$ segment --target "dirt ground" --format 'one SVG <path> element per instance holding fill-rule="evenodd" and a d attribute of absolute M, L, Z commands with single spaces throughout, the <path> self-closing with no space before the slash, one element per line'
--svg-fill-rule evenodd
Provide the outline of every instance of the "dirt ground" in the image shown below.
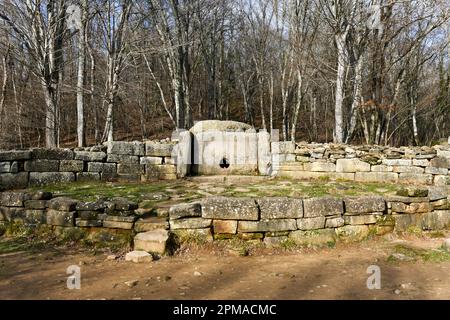
<path fill-rule="evenodd" d="M 0 299 L 190 299 L 286 299 L 290 300 L 305 299 L 450 299 L 450 258 L 439 261 L 425 261 L 419 258 L 414 261 L 398 260 L 393 261 L 390 257 L 399 246 L 433 251 L 441 246 L 443 238 L 412 237 L 379 239 L 349 245 L 339 244 L 335 248 L 318 249 L 297 249 L 291 252 L 263 249 L 245 257 L 232 255 L 228 252 L 216 251 L 212 248 L 200 250 L 186 250 L 172 257 L 165 257 L 150 263 L 137 264 L 124 261 L 123 257 L 113 260 L 107 260 L 108 253 L 94 254 L 78 249 L 67 249 L 61 248 L 37 252 L 21 251 L 0 254 Z M 69 290 L 66 286 L 67 277 L 66 270 L 69 265 L 78 265 L 81 269 L 81 290 Z M 368 290 L 366 283 L 369 276 L 367 269 L 372 264 L 381 268 L 381 290 Z"/>

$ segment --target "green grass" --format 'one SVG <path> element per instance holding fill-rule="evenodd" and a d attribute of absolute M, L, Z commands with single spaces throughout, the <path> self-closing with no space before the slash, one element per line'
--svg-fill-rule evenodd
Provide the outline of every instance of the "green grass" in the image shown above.
<path fill-rule="evenodd" d="M 404 245 L 397 245 L 394 249 L 395 253 L 399 253 L 404 255 L 407 257 L 411 258 L 415 261 L 419 260 L 419 259 L 425 262 L 439 263 L 440 262 L 446 262 L 450 261 L 450 253 L 446 251 L 442 248 L 428 250 L 419 248 L 415 248 Z M 397 262 L 397 259 L 392 255 L 388 257 L 388 262 Z"/>
<path fill-rule="evenodd" d="M 123 197 L 135 202 L 145 202 L 145 207 L 150 209 L 160 203 L 170 203 L 169 197 L 185 201 L 195 200 L 210 195 L 218 195 L 232 197 L 317 197 L 328 196 L 343 197 L 348 196 L 393 194 L 398 188 L 397 184 L 365 183 L 338 181 L 333 182 L 326 179 L 311 181 L 303 181 L 280 178 L 266 180 L 239 185 L 221 182 L 211 183 L 201 183 L 193 181 L 180 180 L 176 181 L 163 181 L 147 183 L 94 182 L 90 183 L 79 182 L 41 187 L 36 187 L 32 189 L 52 192 L 56 195 L 66 196 L 81 200 L 91 201 L 103 198 Z M 164 199 L 154 199 L 154 196 L 159 194 L 167 197 Z"/>

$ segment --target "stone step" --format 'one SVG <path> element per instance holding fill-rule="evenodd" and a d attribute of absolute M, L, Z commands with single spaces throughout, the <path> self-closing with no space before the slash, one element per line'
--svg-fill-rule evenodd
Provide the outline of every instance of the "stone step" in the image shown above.
<path fill-rule="evenodd" d="M 165 230 L 169 229 L 169 224 L 167 218 L 161 217 L 150 217 L 148 218 L 140 219 L 135 222 L 134 229 L 137 232 L 144 232 L 156 230 L 160 229 Z"/>
<path fill-rule="evenodd" d="M 139 233 L 135 236 L 134 241 L 134 250 L 138 251 L 140 250 L 145 251 L 151 253 L 161 254 L 161 255 L 166 253 L 168 248 L 169 236 L 169 231 L 162 229 L 156 229 L 158 230 L 146 231 L 148 232 Z"/>

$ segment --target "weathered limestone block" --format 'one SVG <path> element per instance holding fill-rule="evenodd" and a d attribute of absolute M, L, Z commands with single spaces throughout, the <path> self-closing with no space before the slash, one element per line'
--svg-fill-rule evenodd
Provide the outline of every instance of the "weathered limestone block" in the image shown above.
<path fill-rule="evenodd" d="M 382 164 L 389 166 L 412 166 L 412 160 L 408 159 L 383 159 L 382 162 Z"/>
<path fill-rule="evenodd" d="M 134 222 L 113 221 L 109 220 L 103 220 L 103 227 L 105 228 L 116 229 L 120 229 L 129 230 L 133 229 Z"/>
<path fill-rule="evenodd" d="M 151 231 L 159 229 L 168 230 L 169 228 L 169 223 L 166 218 L 158 217 L 148 217 L 150 218 L 140 219 L 135 222 L 134 227 L 135 232 L 144 232 Z"/>
<path fill-rule="evenodd" d="M 78 211 L 101 211 L 106 208 L 106 204 L 105 201 L 99 200 L 95 201 L 91 201 L 85 202 L 81 201 L 77 202 L 76 209 Z"/>
<path fill-rule="evenodd" d="M 345 215 L 351 215 L 367 213 L 378 212 L 384 212 L 386 208 L 386 204 L 384 198 L 379 196 L 363 196 L 365 197 L 349 198 L 344 199 L 345 205 Z"/>
<path fill-rule="evenodd" d="M 304 218 L 310 218 L 323 216 L 327 216 L 340 215 L 344 213 L 343 200 L 330 197 L 324 197 L 322 198 L 318 198 L 306 199 L 303 201 L 304 205 Z"/>
<path fill-rule="evenodd" d="M 297 225 L 295 219 L 276 219 L 272 220 L 248 221 L 239 221 L 238 226 L 238 232 L 242 233 L 257 232 L 265 232 L 286 231 L 297 230 Z"/>
<path fill-rule="evenodd" d="M 124 198 L 117 197 L 112 199 L 106 203 L 107 207 L 107 209 L 111 210 L 120 211 L 132 211 L 137 209 L 138 208 L 138 204 L 129 200 L 125 198 Z"/>
<path fill-rule="evenodd" d="M 337 228 L 343 226 L 344 226 L 345 223 L 344 218 L 340 217 L 334 217 L 330 218 L 327 218 L 325 224 L 325 228 Z"/>
<path fill-rule="evenodd" d="M 450 209 L 450 201 L 447 199 L 441 199 L 436 201 L 430 202 L 430 203 L 434 211 L 435 210 L 445 210 Z"/>
<path fill-rule="evenodd" d="M 14 161 L 27 160 L 31 159 L 31 151 L 27 150 L 23 151 L 12 150 L 14 151 L 0 151 L 0 161 Z"/>
<path fill-rule="evenodd" d="M 293 240 L 297 243 L 301 245 L 312 246 L 322 246 L 327 245 L 330 243 L 335 243 L 337 238 L 336 233 L 333 229 L 324 229 L 320 230 L 302 231 L 300 230 L 291 232 L 288 237 Z"/>
<path fill-rule="evenodd" d="M 82 220 L 97 220 L 100 213 L 102 212 L 96 211 L 91 211 L 87 210 L 79 211 L 78 210 L 77 208 L 77 216 Z"/>
<path fill-rule="evenodd" d="M 312 162 L 310 163 L 304 163 L 304 169 L 305 171 L 318 172 L 336 172 L 336 166 L 334 163 L 322 162 Z"/>
<path fill-rule="evenodd" d="M 27 224 L 35 225 L 44 224 L 47 222 L 47 214 L 46 210 L 26 209 L 28 210 L 25 210 L 24 222 Z"/>
<path fill-rule="evenodd" d="M 140 164 L 143 165 L 162 165 L 163 158 L 161 157 L 141 157 L 140 160 Z"/>
<path fill-rule="evenodd" d="M 119 222 L 134 223 L 137 218 L 136 216 L 119 216 L 109 215 L 105 214 L 107 215 L 99 215 L 99 217 L 101 217 L 103 221 L 110 221 Z"/>
<path fill-rule="evenodd" d="M 431 185 L 433 182 L 433 176 L 430 174 L 424 174 L 404 173 L 400 173 L 399 176 L 399 182 L 403 183 L 422 184 L 426 184 Z"/>
<path fill-rule="evenodd" d="M 402 214 L 400 215 L 392 215 L 395 221 L 395 230 L 397 231 L 401 231 L 401 232 L 405 231 L 411 226 L 416 226 L 421 227 L 421 224 L 422 220 L 420 215 L 418 214 Z"/>
<path fill-rule="evenodd" d="M 163 164 L 168 165 L 176 165 L 176 158 L 172 157 L 166 157 L 162 158 L 163 160 Z"/>
<path fill-rule="evenodd" d="M 241 240 L 248 241 L 258 241 L 263 239 L 264 237 L 264 233 L 239 233 L 238 236 Z"/>
<path fill-rule="evenodd" d="M 101 220 L 85 220 L 81 218 L 76 218 L 75 221 L 75 225 L 78 227 L 102 227 L 103 225 L 103 221 Z"/>
<path fill-rule="evenodd" d="M 18 192 L 6 192 L 0 193 L 0 205 L 2 206 L 15 207 L 23 207 L 24 205 L 24 201 L 29 200 L 31 200 L 31 195 L 30 193 L 17 191 Z"/>
<path fill-rule="evenodd" d="M 299 199 L 283 197 L 273 197 L 269 198 L 265 198 L 257 199 L 261 214 L 261 219 L 273 219 L 294 218 L 294 219 L 303 217 L 303 200 Z"/>
<path fill-rule="evenodd" d="M 426 159 L 413 159 L 413 165 L 416 166 L 425 167 L 429 167 L 430 165 L 430 161 Z"/>
<path fill-rule="evenodd" d="M 172 220 L 169 221 L 170 225 L 170 229 L 174 230 L 179 229 L 199 229 L 211 227 L 212 223 L 212 219 L 204 219 L 200 217 L 201 218 L 187 218 Z"/>
<path fill-rule="evenodd" d="M 407 197 L 423 197 L 423 198 L 427 197 L 429 192 L 428 188 L 422 187 L 404 187 L 396 192 L 397 197 L 398 196 Z"/>
<path fill-rule="evenodd" d="M 144 143 L 136 141 L 132 142 L 116 141 L 112 142 L 105 143 L 107 144 L 107 153 L 110 154 L 118 154 L 132 156 L 143 156 L 145 153 L 145 147 Z"/>
<path fill-rule="evenodd" d="M 88 172 L 95 172 L 108 173 L 113 174 L 117 172 L 117 167 L 115 163 L 107 163 L 93 162 L 89 162 L 88 165 Z"/>
<path fill-rule="evenodd" d="M 348 242 L 362 241 L 366 239 L 369 235 L 370 234 L 370 230 L 368 226 L 364 225 L 359 225 L 355 226 L 351 225 L 346 225 L 344 226 L 336 229 L 336 232 L 337 236 L 341 241 Z M 350 217 L 353 218 L 355 217 Z"/>
<path fill-rule="evenodd" d="M 377 216 L 375 215 L 359 215 L 357 216 L 344 216 L 344 220 L 346 225 L 360 225 L 375 224 L 377 221 Z"/>
<path fill-rule="evenodd" d="M 399 202 L 392 202 L 391 204 L 391 208 L 392 212 L 401 213 L 405 213 L 409 214 L 420 213 L 431 212 L 432 208 L 429 202 L 407 204 Z"/>
<path fill-rule="evenodd" d="M 42 210 L 47 208 L 47 200 L 27 200 L 25 201 L 24 202 L 24 207 L 28 209 Z"/>
<path fill-rule="evenodd" d="M 136 263 L 148 263 L 153 261 L 153 256 L 147 252 L 143 251 L 134 251 L 127 253 L 125 256 L 125 261 L 130 261 Z"/>
<path fill-rule="evenodd" d="M 154 231 L 149 231 L 137 234 L 134 239 L 134 250 L 142 250 L 151 253 L 155 253 L 162 254 L 166 253 L 167 245 L 168 240 L 169 242 L 169 232 L 166 230 L 152 230 Z"/>
<path fill-rule="evenodd" d="M 295 143 L 291 141 L 286 141 L 284 142 L 272 142 L 271 144 L 271 148 L 272 154 L 294 154 L 295 152 Z"/>
<path fill-rule="evenodd" d="M 202 215 L 202 208 L 200 203 L 199 202 L 195 202 L 193 203 L 187 203 L 179 204 L 172 206 L 169 210 L 169 216 L 171 220 L 190 217 L 201 217 Z"/>
<path fill-rule="evenodd" d="M 311 179 L 319 179 L 342 180 L 351 181 L 355 180 L 355 173 L 328 172 L 316 172 L 300 171 L 296 171 L 288 172 L 290 171 L 285 171 L 278 174 L 281 176 L 288 177 L 296 179 L 308 180 Z"/>
<path fill-rule="evenodd" d="M 81 151 L 75 151 L 74 154 L 75 154 L 74 157 L 75 160 L 79 160 L 91 162 L 102 162 L 106 159 L 107 155 L 105 152 L 99 152 Z"/>
<path fill-rule="evenodd" d="M 71 227 L 74 226 L 75 218 L 75 212 L 52 210 L 54 209 L 49 209 L 48 211 L 47 209 L 46 221 L 48 225 L 59 226 Z"/>
<path fill-rule="evenodd" d="M 165 175 L 176 175 L 176 166 L 172 165 L 145 165 L 145 172 L 148 177 L 152 177 L 159 178 Z"/>
<path fill-rule="evenodd" d="M 64 197 L 58 197 L 48 201 L 48 207 L 55 210 L 60 211 L 76 211 L 77 201 L 70 198 Z"/>
<path fill-rule="evenodd" d="M 61 160 L 60 164 L 60 168 L 59 166 L 61 172 L 82 172 L 84 167 L 84 162 L 80 160 Z"/>
<path fill-rule="evenodd" d="M 130 163 L 119 163 L 117 166 L 117 173 L 120 174 L 135 174 L 139 175 L 144 173 L 145 171 L 145 166 L 140 164 Z"/>
<path fill-rule="evenodd" d="M 29 184 L 35 186 L 42 186 L 50 184 L 59 183 L 67 183 L 75 181 L 75 174 L 72 172 L 30 172 L 29 177 Z"/>
<path fill-rule="evenodd" d="M 55 148 L 55 149 L 40 148 L 36 148 L 31 150 L 31 157 L 32 159 L 53 160 L 73 160 L 74 158 L 74 153 L 72 150 L 68 149 Z"/>
<path fill-rule="evenodd" d="M 202 217 L 208 219 L 231 220 L 259 220 L 259 212 L 258 207 L 256 203 L 253 199 L 243 198 L 210 197 L 206 199 L 202 202 Z"/>
<path fill-rule="evenodd" d="M 437 150 L 437 155 L 438 157 L 442 157 L 445 158 L 450 159 L 450 150 Z"/>
<path fill-rule="evenodd" d="M 118 154 L 108 154 L 107 158 L 107 162 L 113 162 L 131 164 L 139 164 L 139 156 L 135 156 Z"/>
<path fill-rule="evenodd" d="M 234 220 L 214 220 L 213 223 L 213 229 L 215 234 L 236 234 L 237 232 L 238 222 Z"/>
<path fill-rule="evenodd" d="M 422 228 L 425 230 L 442 230 L 450 226 L 450 210 L 436 210 L 432 212 L 425 213 L 422 218 Z"/>
<path fill-rule="evenodd" d="M 324 217 L 317 217 L 313 218 L 309 218 L 297 219 L 297 228 L 304 231 L 321 229 L 325 228 L 325 222 L 326 218 Z"/>
<path fill-rule="evenodd" d="M 10 162 L 0 162 L 0 173 L 10 173 L 11 171 L 11 166 Z"/>
<path fill-rule="evenodd" d="M 409 166 L 393 166 L 393 172 L 400 173 L 407 173 L 416 174 L 420 174 L 424 173 L 425 169 L 421 167 Z"/>
<path fill-rule="evenodd" d="M 425 169 L 425 173 L 429 174 L 440 175 L 448 175 L 449 170 L 446 168 L 428 167 L 426 168 Z"/>
<path fill-rule="evenodd" d="M 0 207 L 0 221 L 8 221 L 23 220 L 25 216 L 25 209 L 20 207 Z"/>
<path fill-rule="evenodd" d="M 396 183 L 398 180 L 398 175 L 397 173 L 389 172 L 357 172 L 355 175 L 355 181 L 364 182 L 387 182 Z"/>
<path fill-rule="evenodd" d="M 76 180 L 81 182 L 98 181 L 100 180 L 100 175 L 99 173 L 89 172 L 79 172 L 81 173 L 76 173 Z"/>
<path fill-rule="evenodd" d="M 393 166 L 381 165 L 375 165 L 371 166 L 371 171 L 374 172 L 392 172 L 393 170 Z"/>
<path fill-rule="evenodd" d="M 22 172 L 18 173 L 4 173 L 0 174 L 0 190 L 17 189 L 26 188 L 28 185 L 29 180 L 29 176 L 28 172 Z"/>
<path fill-rule="evenodd" d="M 441 156 L 438 156 L 430 161 L 431 166 L 434 167 L 439 168 L 443 168 L 448 169 L 450 166 L 450 162 L 449 158 Z"/>
<path fill-rule="evenodd" d="M 435 175 L 437 176 L 434 176 L 434 185 L 439 186 L 446 186 L 450 185 L 450 176 L 439 175 Z"/>
<path fill-rule="evenodd" d="M 430 201 L 436 201 L 442 199 L 447 199 L 448 194 L 447 187 L 441 186 L 430 186 L 432 187 L 428 187 L 428 197 Z"/>
<path fill-rule="evenodd" d="M 161 143 L 149 141 L 145 143 L 145 155 L 147 156 L 160 157 L 171 157 L 174 146 L 174 144 L 165 143 Z"/>
<path fill-rule="evenodd" d="M 362 161 L 358 159 L 338 159 L 336 163 L 336 171 L 339 172 L 370 172 L 371 168 L 370 164 Z"/>
<path fill-rule="evenodd" d="M 33 171 L 34 172 L 57 172 L 59 171 L 60 161 L 56 160 L 29 160 L 31 161 L 26 161 L 24 166 L 24 170 L 29 172 Z"/>
<path fill-rule="evenodd" d="M 179 229 L 171 231 L 178 239 L 179 243 L 193 241 L 202 243 L 203 242 L 213 242 L 214 238 L 211 231 L 211 228 L 206 228 L 202 229 Z"/>
<path fill-rule="evenodd" d="M 427 202 L 431 201 L 429 197 L 416 197 L 396 196 L 392 196 L 390 195 L 385 198 L 388 203 L 391 202 L 402 202 L 407 204 L 412 203 L 416 203 Z"/>

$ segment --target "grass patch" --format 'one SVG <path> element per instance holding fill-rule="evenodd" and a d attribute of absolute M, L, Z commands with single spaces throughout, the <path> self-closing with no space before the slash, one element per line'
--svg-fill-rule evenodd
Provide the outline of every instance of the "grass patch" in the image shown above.
<path fill-rule="evenodd" d="M 326 176 L 314 181 L 304 181 L 279 178 L 243 184 L 238 186 L 224 182 L 207 183 L 206 188 L 202 182 L 181 180 L 175 181 L 160 181 L 148 183 L 96 182 L 89 183 L 77 182 L 61 185 L 52 185 L 44 187 L 34 187 L 33 190 L 42 190 L 52 192 L 56 195 L 62 195 L 86 201 L 92 201 L 102 198 L 123 197 L 136 202 L 146 202 L 147 207 L 163 202 L 167 202 L 167 198 L 163 199 L 153 198 L 154 195 L 159 193 L 187 201 L 202 198 L 205 192 L 220 195 L 236 197 L 319 197 L 328 195 L 335 196 L 353 196 L 371 194 L 387 194 L 396 192 L 399 186 L 392 184 L 370 183 L 362 183 L 350 181 L 331 181 Z M 218 192 L 211 191 L 216 187 L 222 190 Z"/>
<path fill-rule="evenodd" d="M 401 254 L 410 259 L 415 261 L 420 259 L 425 262 L 430 262 L 434 263 L 445 262 L 450 261 L 450 253 L 446 251 L 442 248 L 428 250 L 419 248 L 415 248 L 403 245 L 396 245 L 394 249 L 395 253 Z M 388 262 L 398 262 L 399 260 L 394 255 L 388 256 Z"/>

